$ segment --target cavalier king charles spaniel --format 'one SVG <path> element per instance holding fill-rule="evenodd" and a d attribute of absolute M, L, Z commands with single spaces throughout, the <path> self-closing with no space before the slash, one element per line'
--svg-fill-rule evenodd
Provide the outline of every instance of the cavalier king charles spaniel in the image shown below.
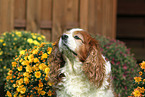
<path fill-rule="evenodd" d="M 93 38 L 85 31 L 82 29 L 76 28 L 65 32 L 56 43 L 52 52 L 49 59 L 50 61 L 50 76 L 49 74 L 50 79 L 54 84 L 55 90 L 56 88 L 56 93 L 57 97 L 114 97 L 114 91 L 112 87 L 111 74 L 111 64 L 107 61 L 105 59 L 103 55 L 101 54 L 98 41 L 97 41 Z"/>

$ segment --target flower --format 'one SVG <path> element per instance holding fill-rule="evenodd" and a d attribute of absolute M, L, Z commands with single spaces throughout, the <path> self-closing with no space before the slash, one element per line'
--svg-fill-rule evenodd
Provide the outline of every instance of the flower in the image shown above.
<path fill-rule="evenodd" d="M 141 64 L 141 68 L 144 69 L 145 69 L 145 62 L 144 60 Z"/>
<path fill-rule="evenodd" d="M 52 93 L 50 89 L 47 94 L 49 95 L 47 96 L 52 96 Z"/>
<path fill-rule="evenodd" d="M 48 53 L 44 53 L 41 58 L 42 59 L 47 58 L 48 55 L 46 54 Z"/>
<path fill-rule="evenodd" d="M 12 67 L 16 67 L 17 63 L 18 62 L 12 62 Z"/>
<path fill-rule="evenodd" d="M 27 65 L 26 68 L 26 72 L 31 73 L 32 71 L 32 67 L 29 65 Z"/>
<path fill-rule="evenodd" d="M 51 69 L 47 67 L 46 69 L 45 67 L 45 73 L 48 74 L 50 70 Z"/>
<path fill-rule="evenodd" d="M 33 39 L 30 38 L 26 41 L 31 44 L 32 42 L 33 44 Z"/>
<path fill-rule="evenodd" d="M 144 73 L 140 71 L 139 74 L 140 75 L 142 75 Z"/>
<path fill-rule="evenodd" d="M 23 67 L 24 66 L 20 66 L 19 68 L 18 66 L 18 71 L 22 71 Z"/>
<path fill-rule="evenodd" d="M 133 93 L 134 96 L 136 97 L 140 97 L 141 95 L 140 91 L 137 89 L 135 89 Z"/>
<path fill-rule="evenodd" d="M 54 91 L 52 87 L 53 83 L 50 82 L 49 79 L 48 75 L 50 70 L 49 66 L 50 66 L 49 60 L 45 60 L 50 56 L 47 53 L 48 46 L 49 47 L 53 45 L 47 44 L 39 46 L 36 47 L 36 45 L 33 49 L 25 50 L 25 54 L 24 55 L 20 55 L 16 57 L 14 61 L 10 63 L 14 66 L 14 67 L 10 69 L 8 73 L 9 75 L 7 76 L 6 83 L 5 87 L 6 91 L 10 91 L 12 97 L 24 97 L 28 96 L 32 97 L 37 96 L 44 96 L 44 97 L 48 96 L 52 96 L 54 95 Z M 46 54 L 48 56 L 45 56 L 45 52 Z M 40 51 L 41 53 L 41 54 L 39 53 Z M 43 55 L 43 60 L 42 58 Z"/>
<path fill-rule="evenodd" d="M 137 81 L 138 83 L 141 81 L 141 77 L 134 77 L 136 83 Z"/>
<path fill-rule="evenodd" d="M 25 65 L 29 65 L 29 61 L 27 60 L 24 61 L 20 64 Z"/>
<path fill-rule="evenodd" d="M 7 95 L 8 97 L 12 97 L 12 94 L 8 91 L 7 90 Z"/>
<path fill-rule="evenodd" d="M 21 50 L 23 51 L 20 51 L 20 54 L 24 55 L 25 54 L 25 50 Z"/>
<path fill-rule="evenodd" d="M 36 71 L 35 73 L 35 77 L 38 78 L 42 77 L 41 76 L 41 72 L 40 71 Z"/>

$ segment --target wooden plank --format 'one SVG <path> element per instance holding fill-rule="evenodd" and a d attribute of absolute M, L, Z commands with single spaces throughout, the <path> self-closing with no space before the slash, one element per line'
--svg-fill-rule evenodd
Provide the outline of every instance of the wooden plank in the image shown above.
<path fill-rule="evenodd" d="M 144 38 L 145 37 L 145 33 L 143 32 L 145 32 L 145 28 L 144 17 L 119 17 L 117 21 L 118 21 L 117 24 L 117 37 L 124 37 L 139 38 Z"/>
<path fill-rule="evenodd" d="M 88 31 L 88 10 L 89 4 L 88 6 L 89 1 L 87 0 L 80 0 L 80 12 L 79 10 L 80 14 L 80 28 L 84 29 L 84 30 Z"/>
<path fill-rule="evenodd" d="M 13 30 L 14 26 L 13 22 L 14 20 L 14 0 L 0 0 L 0 33 L 1 33 L 5 31 L 9 31 Z"/>
<path fill-rule="evenodd" d="M 41 21 L 40 28 L 43 28 L 48 29 L 52 28 L 52 0 L 42 0 L 41 3 Z"/>
<path fill-rule="evenodd" d="M 40 32 L 40 27 L 41 13 L 41 0 L 27 0 L 27 21 L 26 30 L 29 30 L 33 32 Z"/>
<path fill-rule="evenodd" d="M 102 20 L 103 20 L 102 30 L 103 34 L 104 35 L 108 37 L 114 38 L 115 40 L 116 36 L 116 13 L 117 15 L 116 11 L 116 7 L 117 3 L 116 0 L 104 0 L 102 4 L 103 4 L 103 11 L 102 9 L 103 16 Z"/>
<path fill-rule="evenodd" d="M 121 15 L 145 15 L 145 0 L 118 0 L 118 9 L 117 7 L 118 11 L 118 14 Z"/>
<path fill-rule="evenodd" d="M 53 20 L 52 35 L 52 41 L 54 41 L 62 34 L 64 30 L 75 27 L 78 27 L 78 18 L 79 20 L 78 15 L 78 0 L 60 0 L 62 1 L 58 0 L 53 0 Z"/>
<path fill-rule="evenodd" d="M 134 54 L 136 59 L 139 61 L 144 61 L 145 59 L 145 48 L 133 48 L 131 49 Z"/>
<path fill-rule="evenodd" d="M 93 0 L 89 1 L 89 17 L 88 15 L 89 21 L 88 19 L 89 23 L 88 25 L 89 27 L 89 32 L 92 34 L 96 35 L 96 33 L 97 33 L 110 37 L 115 39 L 116 35 L 116 2 L 117 4 L 116 0 Z"/>
<path fill-rule="evenodd" d="M 101 15 L 102 7 L 102 2 L 101 1 L 103 0 L 92 0 L 90 1 L 89 2 L 88 17 L 88 29 L 89 33 L 95 35 L 97 33 L 101 33 L 101 29 L 100 29 L 102 25 L 101 22 L 102 24 L 102 13 Z"/>
<path fill-rule="evenodd" d="M 14 5 L 14 27 L 18 28 L 17 27 L 25 28 L 26 26 L 26 21 L 25 23 L 26 19 L 26 0 L 15 0 Z"/>
<path fill-rule="evenodd" d="M 47 41 L 50 42 L 51 42 L 52 38 L 51 35 L 52 37 L 51 33 L 52 35 L 51 30 L 45 29 L 41 29 L 41 34 L 45 36 Z"/>

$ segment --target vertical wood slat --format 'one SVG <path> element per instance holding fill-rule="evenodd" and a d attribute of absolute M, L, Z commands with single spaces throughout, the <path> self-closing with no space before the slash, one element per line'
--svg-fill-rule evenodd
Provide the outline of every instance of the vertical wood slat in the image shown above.
<path fill-rule="evenodd" d="M 20 27 L 24 29 L 25 26 L 26 28 L 26 0 L 13 0 L 15 1 L 14 4 L 14 27 Z"/>
<path fill-rule="evenodd" d="M 40 30 L 41 34 L 44 34 L 42 35 L 46 36 L 46 40 L 49 41 L 53 40 L 52 39 L 52 35 L 51 31 L 52 25 L 52 10 L 53 12 L 52 7 L 52 0 L 42 0 L 41 3 L 41 22 L 40 26 L 41 28 L 41 32 Z"/>
<path fill-rule="evenodd" d="M 115 40 L 116 36 L 116 25 L 115 27 L 116 23 L 116 3 L 117 5 L 116 0 L 104 0 L 103 3 L 103 17 L 102 21 L 103 19 L 102 31 L 105 35 L 105 36 L 114 38 Z"/>
<path fill-rule="evenodd" d="M 69 29 L 67 28 L 77 27 L 79 26 L 78 23 L 79 18 L 77 17 L 79 16 L 78 13 L 78 0 L 60 0 L 62 1 L 58 0 L 53 0 L 53 20 L 52 35 L 52 41 L 54 41 L 62 34 L 64 30 Z"/>
<path fill-rule="evenodd" d="M 88 31 L 88 9 L 89 5 L 88 7 L 89 0 L 80 0 L 80 18 L 79 16 L 80 20 L 80 28 L 84 29 L 84 30 Z"/>
<path fill-rule="evenodd" d="M 27 19 L 26 30 L 28 30 L 34 32 L 40 32 L 40 26 L 41 12 L 41 0 L 27 0 Z"/>
<path fill-rule="evenodd" d="M 5 31 L 9 31 L 14 29 L 14 0 L 0 0 L 0 33 L 1 33 Z"/>

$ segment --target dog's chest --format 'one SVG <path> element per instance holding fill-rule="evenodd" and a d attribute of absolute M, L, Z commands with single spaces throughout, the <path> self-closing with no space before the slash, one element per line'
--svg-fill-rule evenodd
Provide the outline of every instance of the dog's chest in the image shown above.
<path fill-rule="evenodd" d="M 84 96 L 84 94 L 89 92 L 91 88 L 90 86 L 91 86 L 87 78 L 84 74 L 81 68 L 82 64 L 81 62 L 75 61 L 73 63 L 69 61 L 66 61 L 68 62 L 64 65 L 66 66 L 61 69 L 62 74 L 63 72 L 65 76 L 62 80 L 63 82 L 61 84 L 61 88 L 62 86 L 61 92 L 68 94 L 71 96 L 75 95 L 73 96 L 80 95 L 81 97 L 82 93 Z"/>

